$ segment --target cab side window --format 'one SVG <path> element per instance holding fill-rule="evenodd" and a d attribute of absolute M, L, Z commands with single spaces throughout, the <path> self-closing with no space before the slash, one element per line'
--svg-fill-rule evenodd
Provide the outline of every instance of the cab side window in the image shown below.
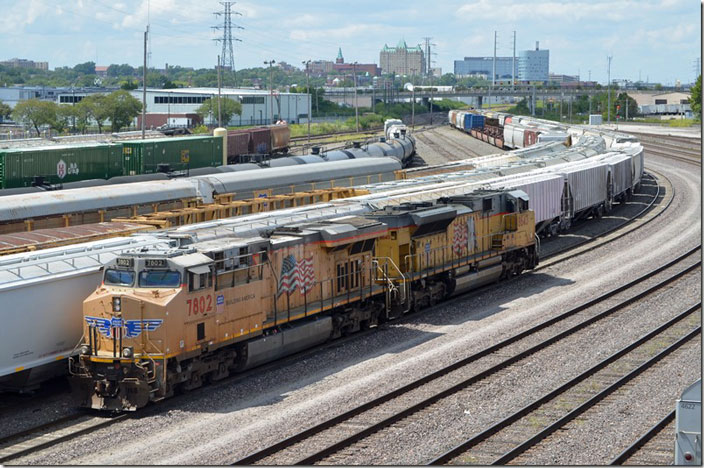
<path fill-rule="evenodd" d="M 189 287 L 189 291 L 196 291 L 212 287 L 212 276 L 209 267 L 199 267 L 188 271 Z"/>

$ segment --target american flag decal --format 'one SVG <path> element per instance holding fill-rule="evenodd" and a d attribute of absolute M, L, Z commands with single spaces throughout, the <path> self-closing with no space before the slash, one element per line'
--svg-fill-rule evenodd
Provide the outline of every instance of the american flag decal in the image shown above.
<path fill-rule="evenodd" d="M 295 256 L 292 254 L 284 258 L 282 264 L 281 273 L 278 286 L 278 295 L 279 295 L 285 292 L 289 293 L 295 290 L 299 284 L 299 277 L 297 263 Z"/>
<path fill-rule="evenodd" d="M 311 257 L 298 262 L 293 254 L 284 258 L 282 264 L 281 275 L 279 280 L 277 296 L 285 292 L 290 293 L 299 288 L 301 294 L 303 295 L 313 287 L 315 279 L 313 264 L 313 258 Z"/>
<path fill-rule="evenodd" d="M 301 261 L 298 265 L 299 279 L 301 289 L 300 290 L 301 294 L 303 295 L 312 288 L 315 280 L 315 277 L 313 265 L 313 258 L 311 257 Z"/>
<path fill-rule="evenodd" d="M 466 223 L 460 221 L 459 223 L 455 224 L 454 228 L 453 243 L 453 250 L 456 255 L 461 255 L 463 251 L 467 248 L 468 240 L 468 227 Z"/>

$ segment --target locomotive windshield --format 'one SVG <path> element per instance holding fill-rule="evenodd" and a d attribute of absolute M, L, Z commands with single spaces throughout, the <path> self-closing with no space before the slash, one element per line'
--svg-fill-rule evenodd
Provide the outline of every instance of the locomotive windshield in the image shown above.
<path fill-rule="evenodd" d="M 106 285 L 125 286 L 132 286 L 134 283 L 135 273 L 131 271 L 120 270 L 114 269 L 107 269 L 104 276 L 104 282 Z"/>
<path fill-rule="evenodd" d="M 181 282 L 181 277 L 180 272 L 168 270 L 148 270 L 140 272 L 139 277 L 139 287 L 143 287 L 147 288 L 152 287 L 158 287 L 175 288 L 180 286 Z"/>

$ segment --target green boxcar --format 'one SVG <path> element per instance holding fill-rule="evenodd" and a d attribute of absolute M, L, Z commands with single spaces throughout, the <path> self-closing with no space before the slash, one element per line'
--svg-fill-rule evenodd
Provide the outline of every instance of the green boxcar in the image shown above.
<path fill-rule="evenodd" d="M 42 176 L 45 183 L 58 184 L 91 179 L 107 179 L 115 176 L 122 175 L 122 157 L 120 144 L 97 144 L 7 149 L 0 149 L 0 188 L 14 188 L 31 186 L 35 176 Z"/>
<path fill-rule="evenodd" d="M 124 141 L 122 145 L 123 169 L 124 175 L 134 175 L 155 173 L 159 164 L 168 164 L 171 170 L 176 171 L 206 167 L 214 167 L 222 164 L 222 137 L 204 136 L 193 136 L 191 137 L 179 137 Z"/>

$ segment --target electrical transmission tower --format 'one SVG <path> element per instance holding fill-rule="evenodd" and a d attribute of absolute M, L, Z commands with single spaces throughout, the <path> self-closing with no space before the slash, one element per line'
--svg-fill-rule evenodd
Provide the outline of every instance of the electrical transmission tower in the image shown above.
<path fill-rule="evenodd" d="M 429 77 L 432 73 L 432 55 L 436 55 L 431 52 L 431 46 L 435 46 L 436 44 L 430 42 L 432 39 L 432 37 L 424 37 L 425 45 L 426 72 Z"/>
<path fill-rule="evenodd" d="M 212 40 L 222 44 L 221 59 L 221 65 L 222 70 L 231 70 L 234 76 L 235 72 L 233 41 L 241 42 L 241 39 L 232 36 L 232 29 L 244 29 L 244 28 L 232 22 L 232 15 L 241 15 L 241 13 L 232 10 L 232 5 L 237 2 L 229 1 L 224 1 L 219 3 L 223 6 L 223 11 L 214 12 L 216 17 L 223 16 L 223 21 L 222 25 L 211 26 L 213 30 L 222 31 L 222 36 Z"/>

